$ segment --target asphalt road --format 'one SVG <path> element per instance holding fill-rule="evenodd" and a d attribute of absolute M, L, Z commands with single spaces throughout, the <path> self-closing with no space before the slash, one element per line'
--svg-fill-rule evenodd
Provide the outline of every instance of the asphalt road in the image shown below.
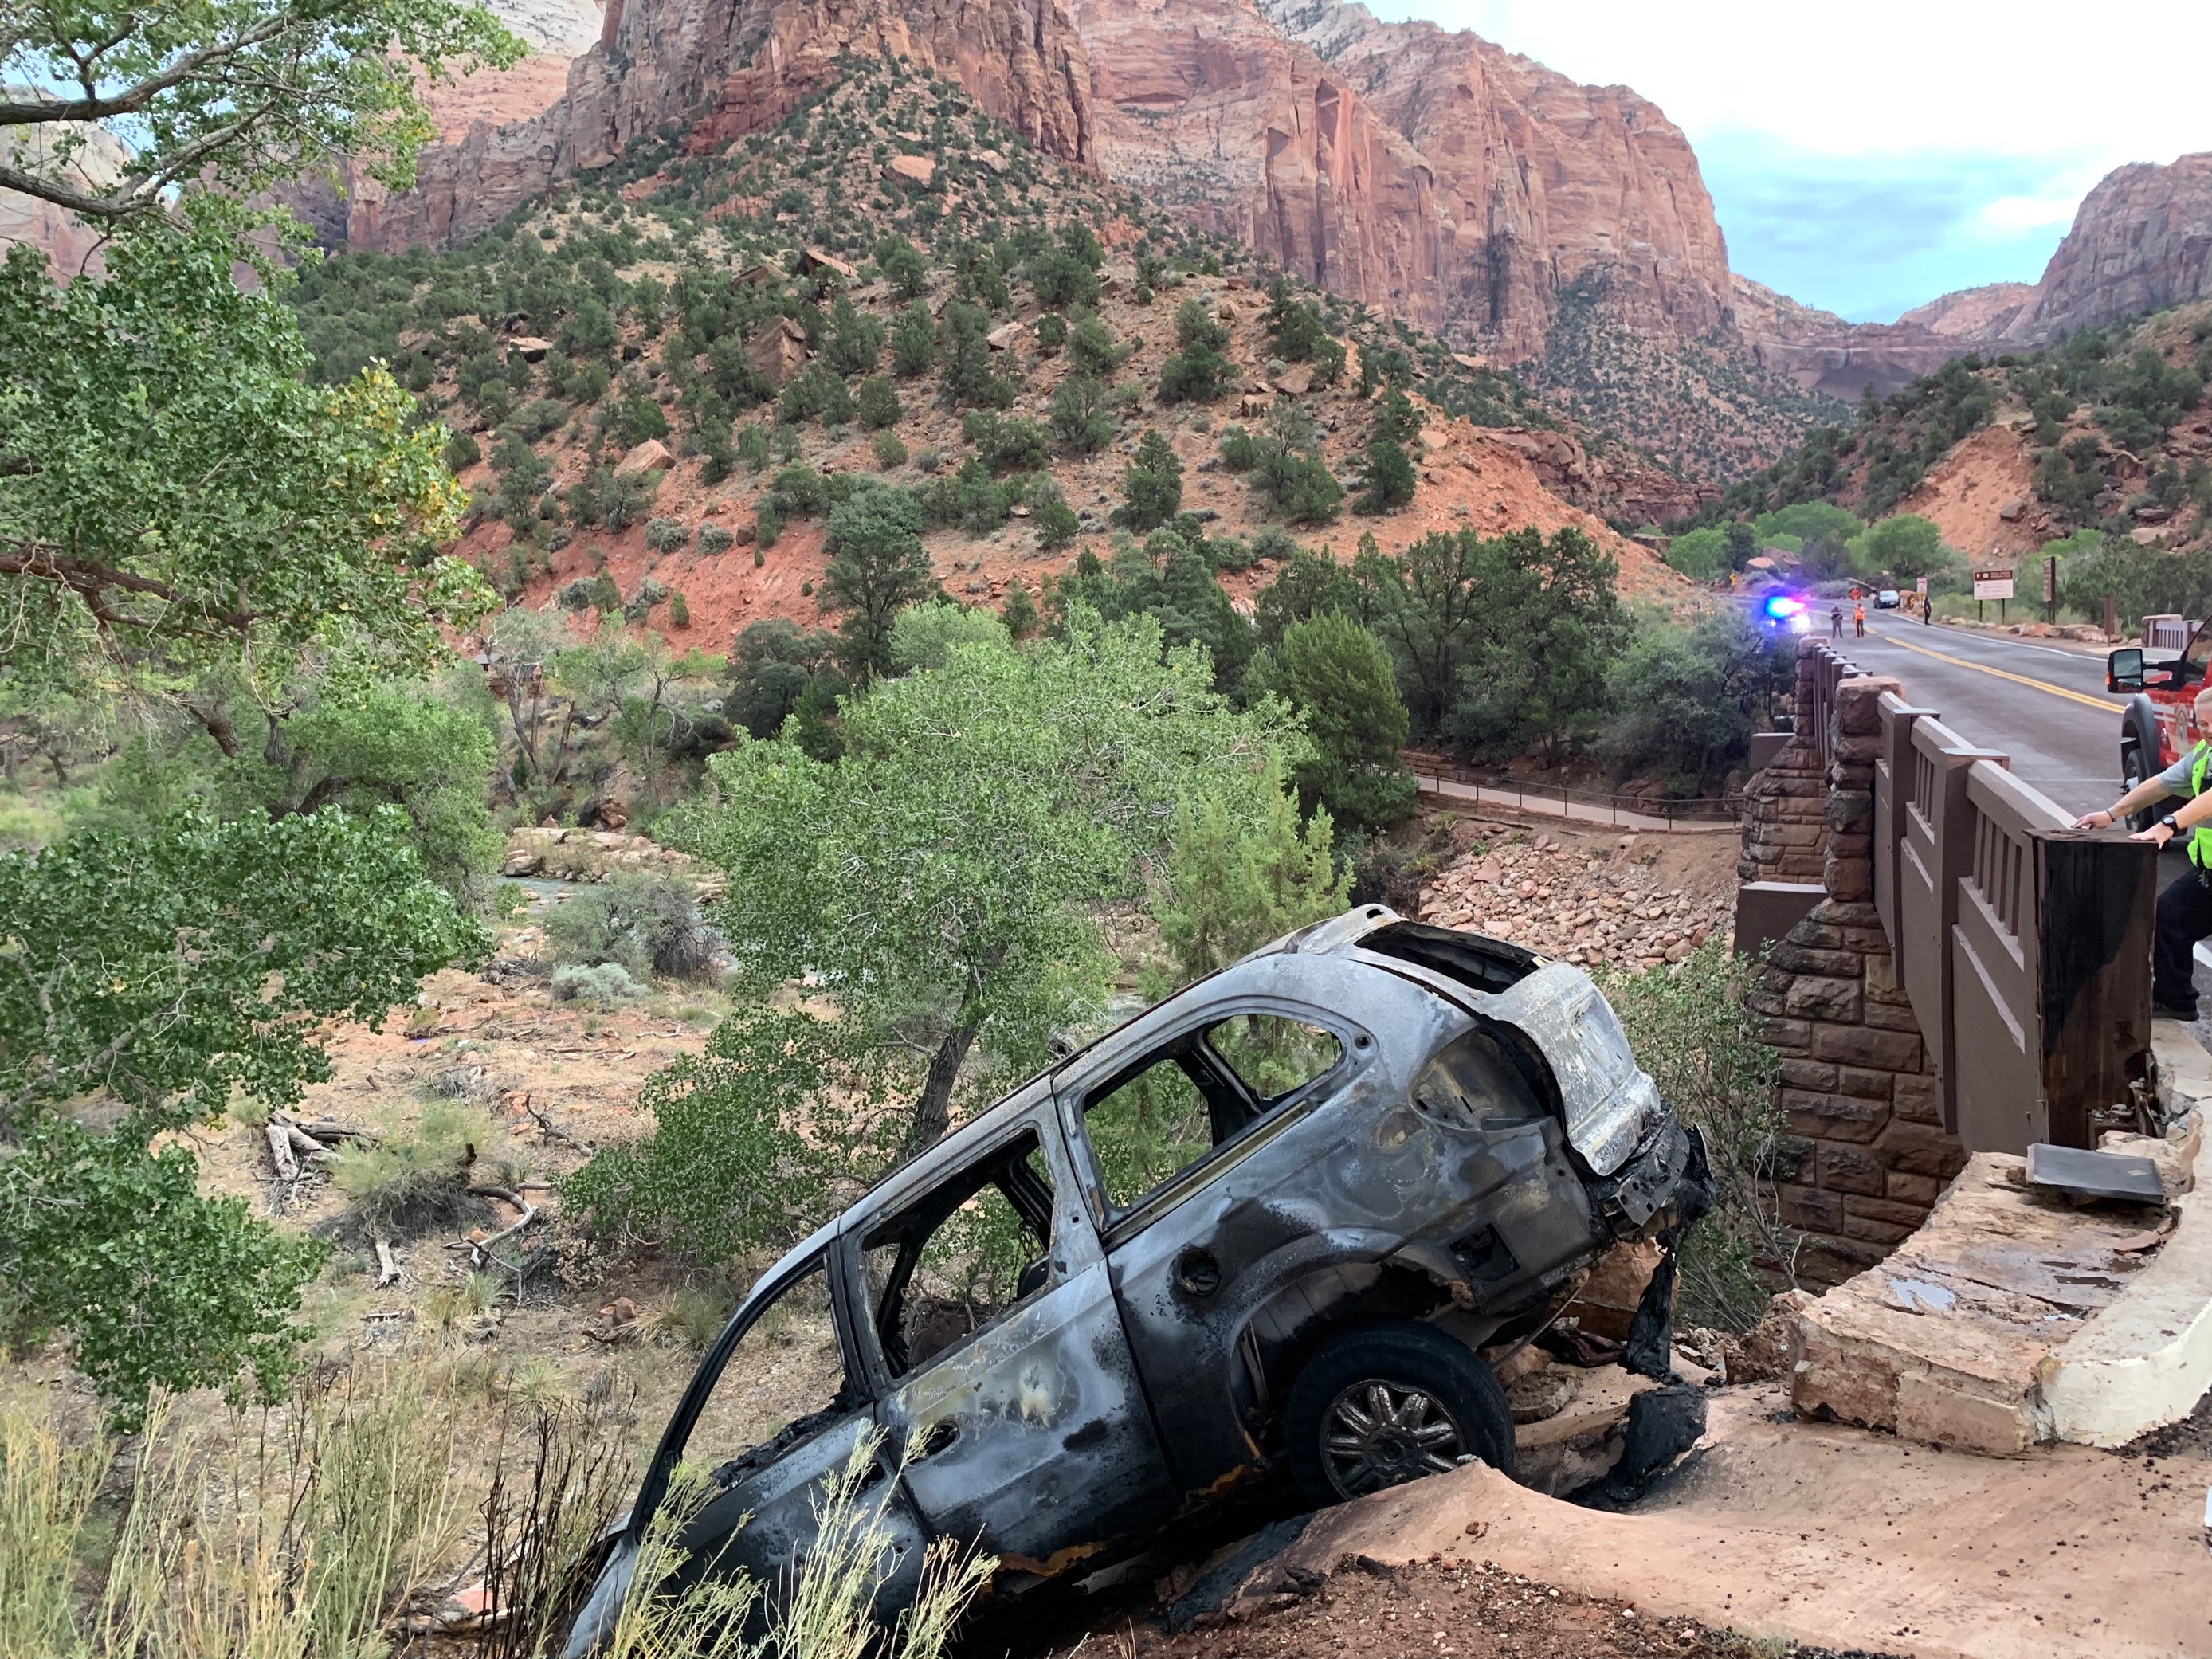
<path fill-rule="evenodd" d="M 1937 709 L 1945 723 L 1971 742 L 2008 754 L 2014 774 L 2072 812 L 2106 807 L 2119 792 L 2119 730 L 2124 699 L 2104 691 L 2104 658 L 2014 638 L 1971 633 L 1869 611 L 1868 638 L 1851 638 L 1848 621 L 1839 649 L 1866 671 L 1899 678 L 1914 705 Z"/>

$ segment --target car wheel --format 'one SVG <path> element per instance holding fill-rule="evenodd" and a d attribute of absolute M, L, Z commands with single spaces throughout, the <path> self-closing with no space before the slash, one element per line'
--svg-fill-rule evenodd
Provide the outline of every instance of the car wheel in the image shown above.
<path fill-rule="evenodd" d="M 1295 1478 L 1306 1498 L 1322 1504 L 1340 1502 L 1479 1460 L 1511 1475 L 1515 1467 L 1511 1416 L 1503 1390 L 1489 1368 L 1464 1345 L 1424 1324 L 1370 1326 L 1347 1332 L 1322 1348 L 1300 1373 L 1290 1393 L 1285 1414 L 1286 1452 Z"/>
<path fill-rule="evenodd" d="M 2122 756 L 2122 793 L 2125 793 L 2144 781 L 2149 775 L 2142 748 L 2138 743 L 2124 743 Z M 2148 830 L 2158 814 L 2154 805 L 2128 815 L 2126 826 L 2132 831 L 2139 832 Z"/>

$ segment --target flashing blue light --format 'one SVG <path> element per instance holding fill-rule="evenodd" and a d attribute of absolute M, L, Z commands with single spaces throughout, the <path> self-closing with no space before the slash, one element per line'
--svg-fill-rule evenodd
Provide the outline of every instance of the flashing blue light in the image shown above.
<path fill-rule="evenodd" d="M 1804 602 L 1789 594 L 1776 594 L 1765 600 L 1764 609 L 1769 617 L 1777 621 L 1786 620 L 1800 614 L 1805 608 Z"/>

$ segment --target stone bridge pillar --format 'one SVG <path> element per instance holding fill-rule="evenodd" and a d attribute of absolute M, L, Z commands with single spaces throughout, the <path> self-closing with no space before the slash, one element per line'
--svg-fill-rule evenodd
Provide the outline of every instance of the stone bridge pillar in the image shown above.
<path fill-rule="evenodd" d="M 1786 855 L 1802 868 L 1811 860 L 1775 830 L 1797 822 L 1806 802 L 1818 799 L 1820 850 L 1814 874 L 1826 895 L 1773 948 L 1746 1000 L 1761 1039 L 1780 1052 L 1778 1099 L 1787 1133 L 1775 1188 L 1779 1219 L 1806 1237 L 1796 1272 L 1804 1281 L 1834 1284 L 1880 1260 L 1917 1228 L 1966 1154 L 1942 1128 L 1936 1085 L 1873 900 L 1874 772 L 1880 744 L 1879 696 L 1899 686 L 1887 678 L 1844 680 L 1835 696 L 1823 793 L 1814 798 L 1775 787 L 1765 799 L 1792 803 L 1791 817 L 1747 823 L 1744 867 L 1764 869 Z M 1784 750 L 1784 759 L 1819 753 L 1804 726 L 1812 706 L 1801 657 L 1799 743 Z M 1802 758 L 1787 778 L 1803 776 Z"/>

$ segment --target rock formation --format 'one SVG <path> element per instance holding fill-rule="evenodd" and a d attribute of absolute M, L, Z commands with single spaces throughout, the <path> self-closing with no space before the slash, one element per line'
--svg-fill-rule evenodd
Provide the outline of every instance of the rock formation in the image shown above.
<path fill-rule="evenodd" d="M 65 276 L 76 274 L 94 253 L 100 237 L 96 230 L 60 208 L 37 198 L 0 189 L 0 256 L 12 243 L 21 242 L 46 249 L 56 271 Z M 61 178 L 78 188 L 106 188 L 120 177 L 130 156 L 123 143 L 102 129 L 92 129 L 86 142 L 61 168 Z M 53 135 L 46 126 L 33 125 L 0 136 L 0 159 L 26 172 L 42 174 L 53 160 L 49 149 Z"/>
<path fill-rule="evenodd" d="M 1878 397 L 1887 397 L 1918 375 L 1930 373 L 1950 358 L 1972 348 L 1973 339 L 1937 328 L 1909 314 L 1892 325 L 1850 323 L 1835 314 L 1808 307 L 1738 274 L 1732 276 L 1732 322 L 1762 365 L 1792 380 L 1801 389 L 1856 402 L 1871 384 Z"/>
<path fill-rule="evenodd" d="M 1424 23 L 1381 24 L 1363 7 L 1322 0 L 1075 0 L 1075 21 L 1089 51 L 1099 162 L 1103 170 L 1341 294 L 1425 325 L 1503 363 L 1540 356 L 1565 287 L 1596 276 L 1608 314 L 1638 330 L 1680 336 L 1701 335 L 1721 323 L 1728 286 L 1725 249 L 1688 143 L 1657 109 L 1624 88 L 1585 88 L 1472 35 Z"/>
<path fill-rule="evenodd" d="M 2039 291 L 2035 283 L 1999 283 L 1952 292 L 1900 314 L 1899 325 L 1923 326 L 1935 333 L 1966 343 L 2001 337 L 2034 304 Z"/>
<path fill-rule="evenodd" d="M 2170 165 L 2130 164 L 2108 173 L 2085 198 L 2070 228 L 2036 284 L 2002 283 L 1962 290 L 1905 313 L 1899 322 L 1925 326 L 1951 338 L 1958 348 L 2039 346 L 2081 330 L 2212 296 L 2212 151 L 2182 155 Z"/>
<path fill-rule="evenodd" d="M 2046 266 L 2026 336 L 2039 342 L 2139 313 L 2212 296 L 2212 150 L 2183 156 L 2170 165 L 2130 164 L 2107 174 L 2085 198 L 2070 230 Z"/>
<path fill-rule="evenodd" d="M 830 78 L 841 53 L 905 58 L 947 76 L 1048 153 L 1075 161 L 1090 160 L 1089 71 L 1082 47 L 1057 0 L 1046 0 L 1034 11 L 1013 0 L 914 0 L 899 9 L 850 6 L 846 0 L 744 0 L 711 6 L 703 0 L 608 0 L 598 44 L 568 64 L 562 90 L 540 113 L 502 125 L 476 119 L 461 136 L 425 151 L 416 190 L 394 195 L 363 177 L 352 181 L 345 233 L 349 246 L 386 250 L 415 244 L 452 245 L 484 230 L 517 204 L 562 177 L 611 164 L 630 142 L 673 121 L 688 124 L 687 147 L 699 154 L 780 121 L 812 88 Z"/>

